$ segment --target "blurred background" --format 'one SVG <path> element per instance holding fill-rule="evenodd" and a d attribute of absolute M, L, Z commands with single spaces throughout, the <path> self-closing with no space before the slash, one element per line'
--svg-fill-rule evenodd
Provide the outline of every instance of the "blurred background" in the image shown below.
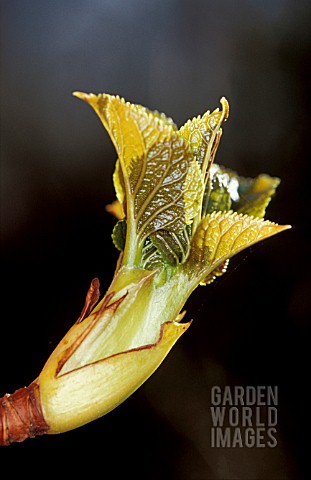
<path fill-rule="evenodd" d="M 310 234 L 309 135 L 310 101 L 311 3 L 306 0 L 146 0 L 1 0 L 1 331 L 0 397 L 34 381 L 48 356 L 79 315 L 92 277 L 99 276 L 102 294 L 110 284 L 118 254 L 109 237 L 115 221 L 104 209 L 114 198 L 112 179 L 116 154 L 106 132 L 90 107 L 70 95 L 74 90 L 118 94 L 130 101 L 167 113 L 181 126 L 187 119 L 219 106 L 219 98 L 227 96 L 231 109 L 216 160 L 247 177 L 265 172 L 282 180 L 266 215 L 271 221 L 293 224 L 293 229 L 253 247 L 232 260 L 228 273 L 209 287 L 197 289 L 186 304 L 187 318 L 195 321 L 154 375 L 127 401 L 102 419 L 63 435 L 40 437 L 0 450 L 0 463 L 9 460 L 13 470 L 19 464 L 32 469 L 40 457 L 51 474 L 59 474 L 62 460 L 73 476 L 86 464 L 89 477 L 98 473 L 104 478 L 118 478 L 190 480 L 281 480 L 306 478 L 309 405 L 307 387 L 310 377 L 310 277 L 309 270 Z M 277 448 L 211 448 L 210 394 L 212 385 L 277 385 L 279 389 Z"/>

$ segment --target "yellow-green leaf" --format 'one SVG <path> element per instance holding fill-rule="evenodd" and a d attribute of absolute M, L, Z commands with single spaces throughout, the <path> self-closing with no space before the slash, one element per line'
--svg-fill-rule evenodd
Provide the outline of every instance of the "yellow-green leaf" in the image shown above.
<path fill-rule="evenodd" d="M 221 134 L 221 125 L 227 120 L 229 113 L 229 105 L 226 99 L 222 97 L 221 102 L 223 108 L 220 112 L 218 108 L 211 113 L 208 110 L 202 117 L 198 116 L 186 122 L 186 124 L 181 127 L 179 131 L 182 136 L 189 144 L 193 154 L 196 158 L 202 170 L 203 175 L 207 177 L 210 168 L 213 162 L 218 146 Z"/>
<path fill-rule="evenodd" d="M 280 182 L 280 179 L 276 177 L 271 177 L 263 173 L 254 179 L 250 179 L 239 177 L 239 187 L 238 191 L 240 199 L 233 204 L 233 208 L 240 213 L 254 216 L 260 218 L 264 217 L 266 209 Z"/>
<path fill-rule="evenodd" d="M 188 260 L 185 265 L 188 270 L 195 276 L 201 280 L 207 277 L 207 275 L 226 260 L 250 246 L 258 242 L 289 228 L 289 225 L 278 225 L 274 223 L 260 219 L 230 211 L 231 212 L 214 212 L 203 219 L 198 227 L 192 240 L 190 252 Z"/>
<path fill-rule="evenodd" d="M 126 196 L 125 192 L 125 188 L 123 175 L 119 159 L 117 159 L 114 172 L 113 175 L 113 182 L 116 194 L 117 199 L 124 208 L 125 196 Z"/>
<path fill-rule="evenodd" d="M 146 238 L 158 230 L 181 231 L 200 211 L 204 186 L 202 173 L 186 141 L 176 130 L 175 126 L 167 117 L 157 112 L 153 112 L 139 105 L 132 104 L 119 97 L 103 94 L 99 95 L 76 93 L 75 95 L 87 101 L 95 110 L 108 132 L 115 146 L 118 156 L 118 160 L 114 176 L 114 182 L 118 199 L 123 204 L 127 220 L 127 240 L 128 250 L 137 250 L 137 244 L 141 247 Z M 128 251 L 123 258 L 128 260 Z"/>
<path fill-rule="evenodd" d="M 189 164 L 185 181 L 183 188 L 184 190 L 185 214 L 185 224 L 187 225 L 191 224 L 194 217 L 200 212 L 201 206 L 204 190 L 204 186 L 203 177 L 198 163 L 194 158 Z"/>
<path fill-rule="evenodd" d="M 154 114 L 149 110 L 142 106 L 128 102 L 118 96 L 103 94 L 96 95 L 79 92 L 75 92 L 74 95 L 90 104 L 95 110 L 107 131 L 116 149 L 122 166 L 123 174 L 130 173 L 133 159 L 142 157 L 151 146 L 168 136 L 174 131 L 173 125 L 165 116 L 158 113 Z"/>

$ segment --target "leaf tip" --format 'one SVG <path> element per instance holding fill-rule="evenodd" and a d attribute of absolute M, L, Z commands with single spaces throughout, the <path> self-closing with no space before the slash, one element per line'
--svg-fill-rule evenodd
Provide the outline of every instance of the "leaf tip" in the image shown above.
<path fill-rule="evenodd" d="M 221 121 L 225 122 L 228 119 L 229 115 L 229 104 L 228 100 L 224 97 L 223 96 L 220 100 L 221 106 L 222 104 L 223 114 L 223 120 Z"/>
<path fill-rule="evenodd" d="M 292 225 L 288 225 L 290 224 L 286 225 L 279 225 L 280 231 L 283 231 L 288 230 L 292 228 Z"/>
<path fill-rule="evenodd" d="M 96 102 L 97 102 L 98 96 L 92 93 L 88 93 L 77 91 L 72 92 L 72 94 L 73 96 L 78 98 L 90 104 L 91 105 L 95 106 Z"/>
<path fill-rule="evenodd" d="M 72 95 L 82 100 L 83 100 L 87 101 L 86 100 L 88 96 L 89 95 L 83 92 L 78 91 L 74 91 L 73 93 L 72 91 Z"/>

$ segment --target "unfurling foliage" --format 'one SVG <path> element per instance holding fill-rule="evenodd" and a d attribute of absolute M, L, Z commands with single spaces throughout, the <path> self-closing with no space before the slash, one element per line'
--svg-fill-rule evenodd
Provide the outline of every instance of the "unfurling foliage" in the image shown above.
<path fill-rule="evenodd" d="M 113 243 L 120 253 L 113 281 L 101 300 L 98 279 L 92 281 L 81 315 L 50 356 L 37 379 L 28 387 L 0 400 L 0 446 L 37 434 L 64 432 L 89 422 L 109 412 L 135 391 L 157 368 L 190 324 L 181 322 L 185 314 L 182 310 L 190 294 L 200 285 L 207 285 L 226 272 L 230 258 L 250 246 L 288 228 L 264 219 L 266 209 L 279 183 L 279 179 L 263 174 L 254 179 L 244 178 L 214 161 L 222 134 L 223 125 L 229 114 L 229 105 L 225 98 L 221 99 L 221 108 L 194 118 L 178 129 L 173 120 L 161 113 L 127 102 L 118 96 L 103 94 L 95 95 L 78 92 L 74 94 L 91 105 L 101 120 L 116 149 L 117 159 L 113 177 L 116 199 L 105 208 L 117 218 L 112 234 Z M 22 413 L 18 416 L 14 415 L 18 408 Z"/>
<path fill-rule="evenodd" d="M 112 234 L 113 242 L 119 250 L 124 251 L 123 264 L 151 270 L 175 267 L 176 271 L 186 271 L 195 276 L 195 270 L 203 270 L 210 282 L 214 275 L 210 276 L 212 266 L 217 277 L 226 270 L 202 254 L 204 266 L 195 266 L 194 259 L 198 236 L 207 224 L 217 237 L 210 236 L 210 243 L 218 242 L 218 250 L 225 251 L 220 265 L 227 266 L 229 257 L 252 244 L 284 229 L 274 224 L 261 221 L 280 180 L 263 174 L 254 179 L 243 178 L 236 173 L 214 162 L 222 133 L 222 126 L 229 116 L 229 105 L 225 98 L 221 98 L 222 110 L 209 111 L 188 121 L 179 130 L 172 120 L 163 114 L 151 111 L 142 106 L 130 103 L 119 97 L 105 94 L 96 95 L 77 92 L 74 94 L 89 103 L 97 113 L 115 146 L 118 157 L 113 178 L 117 200 L 109 207 L 119 220 Z M 250 234 L 256 230 L 261 231 L 260 235 Z M 242 236 L 246 241 L 241 243 Z M 208 243 L 205 248 L 211 248 Z"/>

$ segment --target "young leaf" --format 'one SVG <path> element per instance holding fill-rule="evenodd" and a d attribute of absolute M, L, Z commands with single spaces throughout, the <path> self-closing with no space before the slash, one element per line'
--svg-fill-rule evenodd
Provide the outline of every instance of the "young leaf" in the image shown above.
<path fill-rule="evenodd" d="M 238 180 L 236 176 L 232 175 L 221 169 L 218 165 L 214 164 L 211 168 L 208 182 L 205 194 L 203 212 L 204 216 L 215 211 L 229 211 L 231 208 L 232 200 L 239 198 L 237 191 L 238 187 Z"/>
<path fill-rule="evenodd" d="M 87 101 L 96 111 L 114 143 L 119 158 L 114 177 L 114 181 L 119 201 L 123 203 L 127 221 L 127 234 L 126 251 L 123 258 L 125 262 L 137 264 L 141 259 L 140 251 L 147 237 L 160 230 L 174 231 L 181 232 L 186 225 L 191 223 L 193 218 L 199 213 L 203 194 L 203 178 L 199 166 L 194 158 L 186 141 L 179 135 L 171 121 L 164 116 L 137 105 L 131 104 L 117 97 L 104 94 L 95 96 L 91 94 L 76 93 L 75 95 Z"/>
<path fill-rule="evenodd" d="M 145 243 L 142 250 L 142 255 L 141 266 L 143 269 L 150 270 L 162 269 L 165 264 L 165 263 L 162 256 L 160 251 L 158 249 L 152 242 L 149 237 Z"/>
<path fill-rule="evenodd" d="M 280 182 L 279 178 L 273 177 L 263 174 L 255 178 L 245 178 L 240 176 L 235 172 L 222 166 L 215 164 L 211 167 L 210 176 L 204 198 L 204 204 L 203 213 L 206 214 L 216 211 L 228 211 L 231 209 L 236 212 L 253 216 L 260 218 L 264 217 L 266 209 Z"/>
<path fill-rule="evenodd" d="M 151 146 L 165 137 L 170 135 L 174 130 L 173 123 L 166 119 L 165 114 L 161 115 L 157 113 L 153 115 L 149 110 L 139 105 L 131 104 L 118 96 L 103 94 L 96 95 L 79 92 L 75 92 L 74 95 L 90 104 L 98 115 L 109 135 L 114 145 L 119 157 L 114 177 L 114 181 L 119 201 L 123 201 L 122 197 L 124 194 L 123 189 L 127 194 L 131 193 L 128 176 L 132 173 L 133 165 L 133 161 L 144 156 Z M 120 181 L 120 170 L 125 178 Z"/>
<path fill-rule="evenodd" d="M 266 209 L 280 182 L 280 179 L 276 177 L 271 177 L 265 174 L 263 174 L 253 179 L 247 179 L 239 176 L 239 187 L 238 191 L 240 199 L 232 204 L 232 208 L 240 213 L 254 216 L 258 218 L 263 218 L 265 214 Z"/>
<path fill-rule="evenodd" d="M 125 187 L 123 175 L 119 159 L 117 159 L 115 167 L 115 170 L 113 174 L 113 182 L 116 194 L 117 199 L 122 206 L 124 212 L 125 208 L 125 204 L 124 206 L 125 198 Z"/>
<path fill-rule="evenodd" d="M 291 227 L 287 225 L 284 226 L 260 219 L 230 211 L 231 212 L 215 212 L 207 216 L 202 220 L 193 237 L 189 257 L 184 267 L 189 271 L 190 276 L 195 276 L 199 282 L 206 278 L 207 276 L 227 259 L 240 252 L 246 248 L 260 241 Z"/>
<path fill-rule="evenodd" d="M 172 133 L 171 136 L 152 146 L 144 156 L 133 162 L 133 171 L 142 173 L 134 179 L 131 175 L 131 183 L 135 197 L 134 208 L 134 214 L 137 225 L 137 231 L 142 239 L 161 229 L 172 231 L 181 231 L 185 225 L 189 224 L 199 211 L 203 189 L 203 180 L 196 162 L 193 158 L 185 141 L 176 133 Z"/>
<path fill-rule="evenodd" d="M 116 224 L 113 229 L 112 233 L 112 237 L 113 243 L 116 248 L 121 251 L 123 251 L 125 247 L 126 235 L 126 220 L 124 219 L 120 219 Z"/>
<path fill-rule="evenodd" d="M 226 99 L 223 97 L 221 101 L 223 109 L 221 112 L 218 108 L 211 113 L 208 110 L 203 116 L 199 116 L 187 121 L 179 130 L 181 136 L 187 140 L 193 154 L 197 160 L 201 168 L 206 181 L 217 150 L 221 134 L 221 124 L 227 120 L 229 113 L 229 105 Z"/>
<path fill-rule="evenodd" d="M 157 232 L 150 236 L 150 240 L 160 253 L 164 263 L 172 266 L 176 266 L 180 263 L 184 262 L 189 252 L 190 246 L 190 241 L 187 227 L 185 227 L 184 230 L 179 233 L 169 232 L 165 230 L 161 230 Z"/>

